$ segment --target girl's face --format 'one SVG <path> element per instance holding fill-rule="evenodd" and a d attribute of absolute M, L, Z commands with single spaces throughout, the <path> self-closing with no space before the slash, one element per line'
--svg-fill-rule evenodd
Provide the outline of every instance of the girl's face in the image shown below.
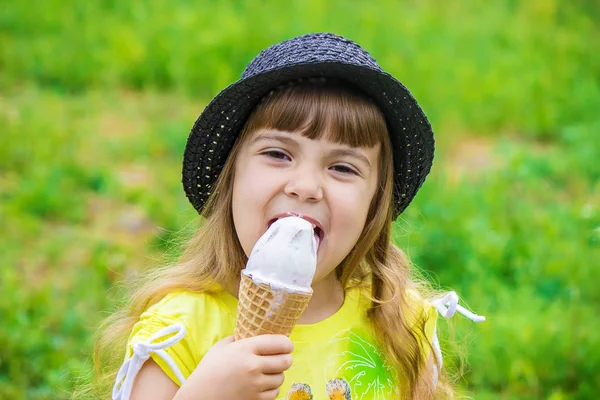
<path fill-rule="evenodd" d="M 331 142 L 325 139 L 309 139 L 298 133 L 261 129 L 250 135 L 240 149 L 236 159 L 232 206 L 235 229 L 245 254 L 249 256 L 254 245 L 273 221 L 290 213 L 302 216 L 322 229 L 320 243 L 317 255 L 317 268 L 313 284 L 329 275 L 346 256 L 357 242 L 364 227 L 370 205 L 377 188 L 380 145 L 370 148 L 357 148 Z"/>

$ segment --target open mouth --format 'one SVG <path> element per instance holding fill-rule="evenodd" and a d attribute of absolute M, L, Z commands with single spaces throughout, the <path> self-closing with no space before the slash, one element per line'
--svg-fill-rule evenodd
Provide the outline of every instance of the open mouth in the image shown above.
<path fill-rule="evenodd" d="M 301 218 L 304 219 L 312 224 L 313 232 L 316 243 L 316 247 L 318 251 L 320 244 L 322 241 L 324 237 L 324 232 L 323 230 L 314 220 L 306 218 L 304 216 L 293 214 L 291 214 L 291 213 L 284 216 L 274 218 L 270 221 L 269 221 L 267 229 L 276 221 L 281 218 L 283 218 L 289 216 L 296 216 Z"/>
<path fill-rule="evenodd" d="M 320 227 L 313 224 L 313 228 L 314 234 L 316 241 L 316 247 L 318 251 L 319 247 L 324 235 L 324 233 Z"/>

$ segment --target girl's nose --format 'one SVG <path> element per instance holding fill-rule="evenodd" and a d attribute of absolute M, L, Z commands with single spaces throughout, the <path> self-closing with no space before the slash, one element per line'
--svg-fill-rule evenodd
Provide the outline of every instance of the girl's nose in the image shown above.
<path fill-rule="evenodd" d="M 322 182 L 317 172 L 310 172 L 306 170 L 301 171 L 290 179 L 285 187 L 284 191 L 288 196 L 297 198 L 301 201 L 316 202 L 322 200 L 323 194 Z"/>

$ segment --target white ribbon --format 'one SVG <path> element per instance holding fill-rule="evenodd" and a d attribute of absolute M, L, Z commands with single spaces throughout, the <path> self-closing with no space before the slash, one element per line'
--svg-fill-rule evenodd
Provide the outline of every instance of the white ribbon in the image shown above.
<path fill-rule="evenodd" d="M 166 362 L 179 380 L 181 385 L 185 382 L 185 378 L 172 358 L 163 350 L 179 341 L 186 335 L 185 325 L 181 324 L 174 324 L 166 327 L 155 333 L 145 342 L 137 343 L 132 345 L 133 355 L 129 359 L 124 362 L 118 372 L 112 392 L 112 400 L 129 400 L 135 377 L 140 370 L 145 361 L 149 359 L 152 353 L 156 354 Z M 174 333 L 175 335 L 162 341 L 157 340 Z"/>
<path fill-rule="evenodd" d="M 449 292 L 442 298 L 433 300 L 431 303 L 444 318 L 448 318 L 452 317 L 455 313 L 457 311 L 464 316 L 474 322 L 481 322 L 485 321 L 485 317 L 477 315 L 471 312 L 458 304 L 459 298 L 457 294 L 453 292 Z"/>
<path fill-rule="evenodd" d="M 443 318 L 451 318 L 457 312 L 474 322 L 481 322 L 485 321 L 485 317 L 473 313 L 458 304 L 459 298 L 455 292 L 452 291 L 447 293 L 441 298 L 431 301 L 431 303 Z M 437 335 L 437 327 L 435 327 L 432 342 L 432 346 L 439 364 L 434 366 L 434 386 L 437 385 L 439 374 L 443 365 L 441 347 Z"/>

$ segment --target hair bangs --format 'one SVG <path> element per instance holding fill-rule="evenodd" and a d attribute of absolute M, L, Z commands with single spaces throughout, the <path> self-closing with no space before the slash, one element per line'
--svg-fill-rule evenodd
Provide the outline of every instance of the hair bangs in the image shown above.
<path fill-rule="evenodd" d="M 247 132 L 254 132 L 260 129 L 270 129 L 291 132 L 298 132 L 309 139 L 325 139 L 335 143 L 347 145 L 353 147 L 373 147 L 385 140 L 388 134 L 385 118 L 375 103 L 361 92 L 342 82 L 328 80 L 324 78 L 316 78 L 296 82 L 280 87 L 269 93 L 257 107 L 246 128 Z"/>

